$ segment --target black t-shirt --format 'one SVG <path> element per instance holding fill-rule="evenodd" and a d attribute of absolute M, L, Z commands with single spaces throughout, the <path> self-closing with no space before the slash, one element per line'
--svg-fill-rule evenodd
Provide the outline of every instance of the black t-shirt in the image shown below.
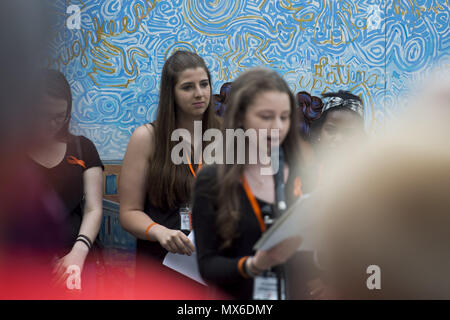
<path fill-rule="evenodd" d="M 198 174 L 194 189 L 194 198 L 192 215 L 198 261 L 201 275 L 209 283 L 215 285 L 231 296 L 238 299 L 253 299 L 253 279 L 246 279 L 239 273 L 238 262 L 243 256 L 251 256 L 255 254 L 253 247 L 262 235 L 258 221 L 242 185 L 241 184 L 239 198 L 241 216 L 236 231 L 237 237 L 233 239 L 231 246 L 225 249 L 220 249 L 222 242 L 217 232 L 217 197 L 218 193 L 217 176 L 217 166 L 206 166 Z M 296 177 L 290 173 L 286 186 L 286 197 L 288 208 L 296 198 L 291 194 Z M 263 214 L 270 216 L 273 212 L 272 205 L 256 198 Z"/>
<path fill-rule="evenodd" d="M 45 179 L 48 187 L 54 190 L 64 206 L 65 212 L 61 213 L 64 218 L 62 225 L 66 229 L 62 245 L 66 250 L 70 250 L 74 243 L 78 235 L 81 225 L 83 213 L 82 210 L 82 202 L 84 194 L 83 181 L 83 174 L 85 170 L 94 167 L 104 167 L 95 146 L 89 139 L 83 136 L 75 136 L 71 135 L 68 141 L 65 155 L 62 161 L 54 167 L 50 168 L 45 167 L 32 160 L 32 164 L 37 168 Z"/>

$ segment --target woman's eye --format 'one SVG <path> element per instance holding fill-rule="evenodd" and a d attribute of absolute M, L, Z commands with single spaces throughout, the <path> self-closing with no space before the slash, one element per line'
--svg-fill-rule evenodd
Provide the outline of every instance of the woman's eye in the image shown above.
<path fill-rule="evenodd" d="M 207 82 L 203 82 L 205 83 L 201 83 L 201 86 L 205 88 L 209 86 L 209 83 Z"/>
<path fill-rule="evenodd" d="M 288 116 L 285 116 L 281 117 L 282 122 L 283 121 L 285 121 L 289 120 L 290 117 Z"/>

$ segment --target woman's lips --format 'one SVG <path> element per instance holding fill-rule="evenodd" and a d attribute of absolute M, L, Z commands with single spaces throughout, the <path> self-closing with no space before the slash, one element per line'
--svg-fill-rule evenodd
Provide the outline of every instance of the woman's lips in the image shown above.
<path fill-rule="evenodd" d="M 194 105 L 192 106 L 197 107 L 204 107 L 205 105 L 205 103 L 203 102 L 197 102 L 192 104 Z"/>

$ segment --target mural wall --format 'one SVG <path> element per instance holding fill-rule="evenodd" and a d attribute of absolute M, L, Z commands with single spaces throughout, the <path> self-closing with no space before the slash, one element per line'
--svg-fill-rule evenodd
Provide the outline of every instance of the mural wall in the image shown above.
<path fill-rule="evenodd" d="M 448 72 L 450 65 L 449 0 L 175 0 L 171 1 L 143 0 L 56 0 L 55 9 L 61 18 L 55 27 L 54 42 L 58 52 L 48 64 L 64 72 L 72 87 L 74 99 L 72 132 L 86 136 L 94 141 L 103 160 L 119 160 L 123 157 L 130 135 L 137 126 L 155 119 L 156 114 L 160 76 L 164 61 L 174 51 L 180 49 L 195 51 L 205 59 L 213 76 L 213 91 L 217 94 L 222 83 L 233 80 L 243 71 L 253 66 L 264 65 L 278 71 L 289 84 L 294 93 L 304 89 L 317 95 L 327 91 L 342 89 L 349 90 L 363 97 L 367 129 L 372 132 L 382 129 L 385 120 L 406 97 L 410 82 L 424 77 L 434 69 Z M 73 13 L 66 13 L 70 5 L 80 9 L 80 29 L 73 28 Z"/>

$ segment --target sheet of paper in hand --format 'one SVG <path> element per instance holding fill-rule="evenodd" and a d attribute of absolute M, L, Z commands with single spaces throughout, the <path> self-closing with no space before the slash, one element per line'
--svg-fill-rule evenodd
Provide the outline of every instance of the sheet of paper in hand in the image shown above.
<path fill-rule="evenodd" d="M 254 250 L 266 250 L 270 249 L 282 241 L 290 237 L 297 236 L 302 236 L 302 242 L 297 251 L 314 251 L 314 248 L 312 235 L 316 217 L 314 214 L 314 206 L 317 204 L 315 194 L 304 194 L 301 198 L 292 205 L 262 236 L 253 247 Z"/>
<path fill-rule="evenodd" d="M 165 257 L 162 264 L 192 279 L 206 286 L 206 284 L 202 278 L 199 271 L 197 259 L 195 251 L 190 255 L 192 256 L 170 253 L 168 253 Z M 191 232 L 188 237 L 194 245 L 194 234 L 195 233 Z"/>

